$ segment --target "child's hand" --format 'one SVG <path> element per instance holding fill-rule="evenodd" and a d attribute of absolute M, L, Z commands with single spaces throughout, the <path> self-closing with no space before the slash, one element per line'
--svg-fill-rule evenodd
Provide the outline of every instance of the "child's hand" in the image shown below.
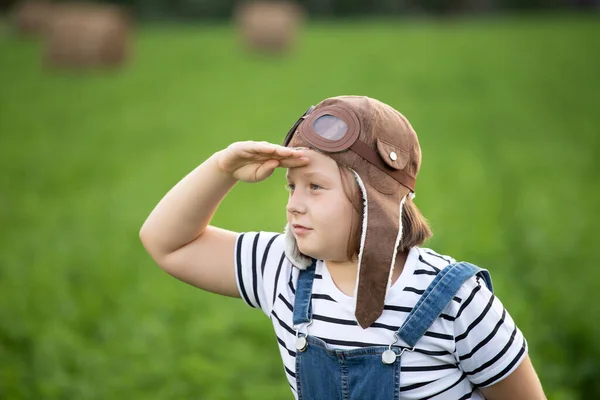
<path fill-rule="evenodd" d="M 247 141 L 234 143 L 218 153 L 217 161 L 219 168 L 232 175 L 235 179 L 247 182 L 259 182 L 269 177 L 277 167 L 287 168 L 296 167 L 300 167 L 308 164 L 308 159 L 302 151 L 266 142 Z"/>

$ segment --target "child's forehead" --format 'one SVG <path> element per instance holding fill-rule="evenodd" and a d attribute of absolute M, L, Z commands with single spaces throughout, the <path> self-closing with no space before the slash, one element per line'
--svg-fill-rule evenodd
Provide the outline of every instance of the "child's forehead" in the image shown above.
<path fill-rule="evenodd" d="M 311 148 L 301 147 L 293 147 L 293 149 L 300 150 L 304 153 L 304 155 L 308 157 L 310 162 L 331 163 L 335 163 L 335 162 L 332 158 L 327 155 L 322 153 L 322 152 L 315 150 Z"/>
<path fill-rule="evenodd" d="M 304 167 L 299 168 L 290 168 L 285 178 L 294 180 L 299 179 L 319 179 L 328 182 L 337 181 L 336 176 L 333 174 L 327 171 L 311 169 L 307 169 Z M 290 171 L 294 169 L 296 171 Z"/>
<path fill-rule="evenodd" d="M 338 166 L 336 162 L 328 156 L 310 149 L 303 149 L 310 162 L 306 166 L 289 168 L 288 167 L 286 175 L 287 177 L 308 176 L 319 176 L 334 179 L 339 173 Z"/>

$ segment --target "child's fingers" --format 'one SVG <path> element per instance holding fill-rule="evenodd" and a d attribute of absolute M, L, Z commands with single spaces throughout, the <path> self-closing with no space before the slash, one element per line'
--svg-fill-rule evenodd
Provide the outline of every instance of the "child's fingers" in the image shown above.
<path fill-rule="evenodd" d="M 280 150 L 285 149 L 285 147 L 274 144 L 267 142 L 263 141 L 261 142 L 246 142 L 249 150 L 257 153 L 264 154 L 273 154 Z"/>
<path fill-rule="evenodd" d="M 290 168 L 301 167 L 309 164 L 309 159 L 306 157 L 301 157 L 299 158 L 285 158 L 281 160 L 280 159 L 279 167 L 286 168 Z"/>
<path fill-rule="evenodd" d="M 280 146 L 276 148 L 276 154 L 280 155 L 281 156 L 287 156 L 296 157 L 298 158 L 304 156 L 304 154 L 302 150 L 295 149 L 287 147 Z"/>
<path fill-rule="evenodd" d="M 305 157 L 305 156 L 301 151 L 295 150 L 290 151 L 274 151 L 273 153 L 257 151 L 252 153 L 247 153 L 244 158 L 252 159 L 258 161 L 263 161 L 273 159 L 279 160 L 294 159 L 299 159 Z"/>
<path fill-rule="evenodd" d="M 269 177 L 274 171 L 274 169 L 278 167 L 281 161 L 274 159 L 270 159 L 272 160 L 268 160 L 259 166 L 255 173 L 255 181 L 261 181 Z"/>
<path fill-rule="evenodd" d="M 266 170 L 272 170 L 276 168 L 280 165 L 280 160 L 272 159 L 271 159 L 262 164 L 262 168 Z"/>
<path fill-rule="evenodd" d="M 249 142 L 248 145 L 249 146 L 246 150 L 254 154 L 261 154 L 275 156 L 280 159 L 286 157 L 302 157 L 302 151 L 287 147 L 266 142 Z"/>

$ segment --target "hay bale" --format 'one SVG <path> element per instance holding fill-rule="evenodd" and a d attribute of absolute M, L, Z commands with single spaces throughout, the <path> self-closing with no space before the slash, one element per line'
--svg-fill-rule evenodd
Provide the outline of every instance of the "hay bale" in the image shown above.
<path fill-rule="evenodd" d="M 32 0 L 28 1 L 22 1 L 17 3 L 11 11 L 13 23 L 17 33 L 23 36 L 38 36 L 43 33 L 48 18 L 51 12 L 53 6 L 50 2 L 41 0 Z"/>
<path fill-rule="evenodd" d="M 287 1 L 248 1 L 240 4 L 236 9 L 234 16 L 240 37 L 245 46 L 252 50 L 261 52 L 274 53 L 279 53 L 287 51 L 292 47 L 295 42 L 303 17 L 302 9 L 295 3 Z"/>
<path fill-rule="evenodd" d="M 114 67 L 124 64 L 130 52 L 131 21 L 125 10 L 117 6 L 80 3 L 64 3 L 55 5 L 48 21 L 44 36 L 45 40 L 45 47 L 44 60 L 46 65 L 54 67 L 80 68 L 103 67 Z"/>

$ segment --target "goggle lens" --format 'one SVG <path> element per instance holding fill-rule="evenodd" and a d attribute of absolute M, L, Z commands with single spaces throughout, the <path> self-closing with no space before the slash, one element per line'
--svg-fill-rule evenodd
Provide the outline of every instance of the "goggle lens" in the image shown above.
<path fill-rule="evenodd" d="M 321 137 L 328 140 L 335 141 L 339 140 L 345 136 L 348 130 L 347 124 L 341 119 L 335 116 L 326 114 L 321 116 L 315 120 L 312 127 L 315 133 L 316 133 Z"/>

